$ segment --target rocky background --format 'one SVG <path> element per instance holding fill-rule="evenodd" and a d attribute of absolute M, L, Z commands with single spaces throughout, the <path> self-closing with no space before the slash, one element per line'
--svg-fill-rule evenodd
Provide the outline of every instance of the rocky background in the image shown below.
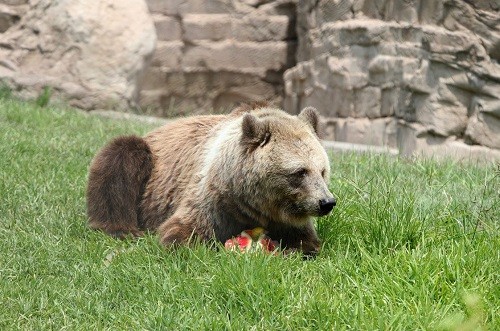
<path fill-rule="evenodd" d="M 55 97 L 83 109 L 137 109 L 141 113 L 165 116 L 229 111 L 237 102 L 269 99 L 294 114 L 307 105 L 315 106 L 325 118 L 326 139 L 394 148 L 405 154 L 417 152 L 455 155 L 459 157 L 500 158 L 500 2 L 496 0 L 203 0 L 129 0 L 125 1 L 31 0 L 0 0 L 0 79 L 8 83 L 21 97 L 36 97 L 45 86 L 51 86 Z"/>
<path fill-rule="evenodd" d="M 500 2 L 496 0 L 475 1 L 455 0 L 382 0 L 367 1 L 341 0 L 321 0 L 317 1 L 299 1 L 297 11 L 297 27 L 299 44 L 297 52 L 297 65 L 285 73 L 285 109 L 295 114 L 306 105 L 316 106 L 327 119 L 329 139 L 365 144 L 394 147 L 404 154 L 410 154 L 416 151 L 427 153 L 456 153 L 460 155 L 481 154 L 488 151 L 472 145 L 480 145 L 500 150 Z"/>
<path fill-rule="evenodd" d="M 100 108 L 125 109 L 136 106 L 139 93 L 137 80 L 146 67 L 149 58 L 155 47 L 156 39 L 155 28 L 146 4 L 143 0 L 116 1 L 112 0 L 87 1 L 67 0 L 0 0 L 0 26 L 3 31 L 0 35 L 0 79 L 9 84 L 20 97 L 27 98 L 35 98 L 45 86 L 50 87 L 53 93 L 54 99 L 61 99 L 73 106 L 89 110 Z"/>
<path fill-rule="evenodd" d="M 141 82 L 140 104 L 146 112 L 161 115 L 194 114 L 213 110 L 218 112 L 230 110 L 237 102 L 266 99 L 282 105 L 284 71 L 295 64 L 296 39 L 295 24 L 295 1 L 273 1 L 189 0 L 147 0 L 156 28 L 158 40 L 151 64 Z"/>

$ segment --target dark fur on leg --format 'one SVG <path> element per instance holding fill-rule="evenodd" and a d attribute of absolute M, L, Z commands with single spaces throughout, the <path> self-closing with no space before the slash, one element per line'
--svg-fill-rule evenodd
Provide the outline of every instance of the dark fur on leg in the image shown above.
<path fill-rule="evenodd" d="M 190 239 L 196 236 L 194 227 L 190 224 L 182 221 L 182 219 L 178 216 L 174 215 L 165 222 L 161 224 L 157 231 L 160 237 L 160 242 L 165 246 L 170 247 L 175 247 L 180 245 L 189 243 Z"/>
<path fill-rule="evenodd" d="M 89 219 L 89 227 L 99 229 L 115 237 L 123 238 L 129 236 L 140 236 L 142 232 L 139 226 L 140 219 L 139 206 L 145 186 L 150 176 L 153 166 L 152 154 L 148 145 L 142 138 L 134 136 L 127 136 L 114 139 L 95 156 L 90 167 L 87 191 L 87 211 Z"/>
<path fill-rule="evenodd" d="M 296 251 L 301 251 L 306 258 L 315 257 L 320 251 L 321 244 L 313 225 L 310 222 L 301 228 L 289 227 L 282 224 L 280 225 L 276 224 L 270 227 L 268 235 L 274 240 L 280 241 L 281 248 L 291 252 Z"/>

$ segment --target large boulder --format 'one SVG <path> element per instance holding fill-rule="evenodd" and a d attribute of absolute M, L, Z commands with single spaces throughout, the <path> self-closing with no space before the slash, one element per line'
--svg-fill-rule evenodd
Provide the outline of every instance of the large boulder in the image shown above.
<path fill-rule="evenodd" d="M 155 46 L 156 36 L 153 21 L 143 0 L 116 1 L 112 0 L 89 1 L 67 0 L 30 0 L 29 8 L 19 21 L 0 35 L 0 79 L 6 81 L 23 97 L 36 97 L 44 87 L 51 87 L 55 96 L 83 109 L 106 108 L 122 109 L 135 105 L 138 95 L 137 82 Z"/>

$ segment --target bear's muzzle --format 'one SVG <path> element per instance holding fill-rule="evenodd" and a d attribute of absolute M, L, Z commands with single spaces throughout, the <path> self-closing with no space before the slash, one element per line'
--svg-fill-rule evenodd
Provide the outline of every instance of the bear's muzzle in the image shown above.
<path fill-rule="evenodd" d="M 320 216 L 323 216 L 328 214 L 333 209 L 336 204 L 336 202 L 335 198 L 328 198 L 326 199 L 321 199 L 319 202 L 319 206 Z"/>

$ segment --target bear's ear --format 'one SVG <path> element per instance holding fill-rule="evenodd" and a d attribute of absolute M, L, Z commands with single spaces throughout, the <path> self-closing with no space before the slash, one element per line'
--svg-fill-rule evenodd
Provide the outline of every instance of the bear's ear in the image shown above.
<path fill-rule="evenodd" d="M 319 117 L 319 112 L 315 109 L 317 108 L 311 107 L 310 106 L 303 109 L 298 116 L 299 118 L 310 125 L 316 134 L 318 137 L 319 135 L 319 122 L 320 124 Z"/>
<path fill-rule="evenodd" d="M 242 123 L 242 135 L 241 142 L 244 144 L 255 147 L 263 147 L 268 142 L 270 138 L 270 133 L 267 124 L 254 116 L 254 115 L 248 113 L 244 115 Z"/>

